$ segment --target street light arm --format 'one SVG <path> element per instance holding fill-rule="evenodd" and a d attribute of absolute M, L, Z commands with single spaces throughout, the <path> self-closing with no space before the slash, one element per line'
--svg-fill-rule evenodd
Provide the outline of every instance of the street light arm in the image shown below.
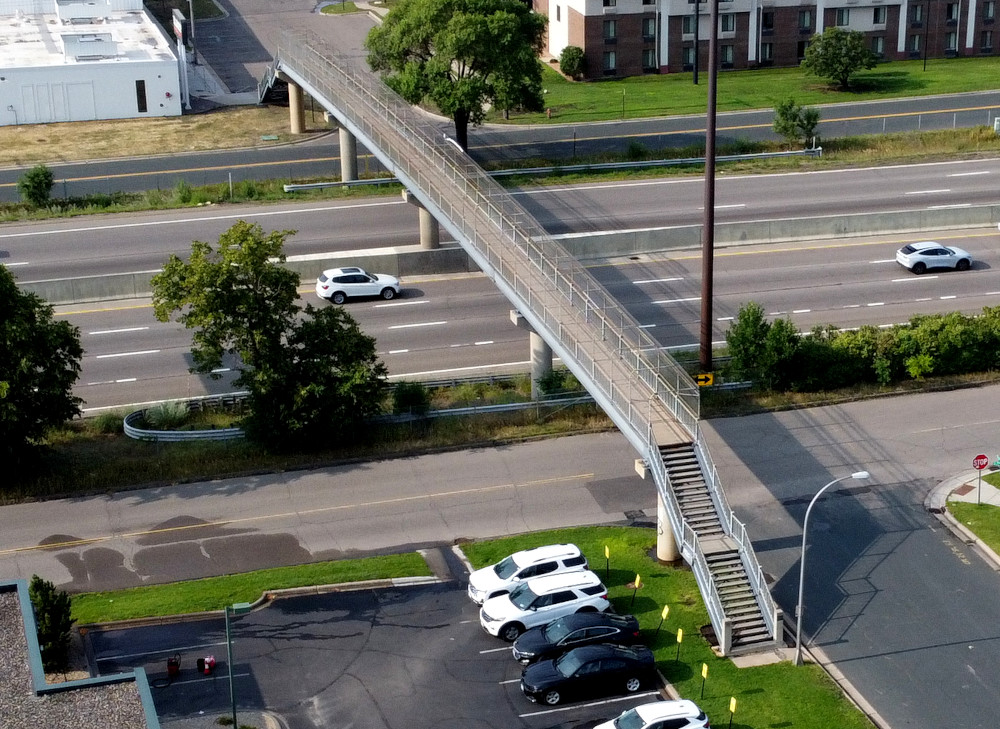
<path fill-rule="evenodd" d="M 870 474 L 866 471 L 859 471 L 846 476 L 832 480 L 820 489 L 813 497 L 808 505 L 803 524 L 798 596 L 796 611 L 796 650 L 794 660 L 794 665 L 802 665 L 802 653 L 801 638 L 802 616 L 804 609 L 804 581 L 808 525 L 811 512 L 816 502 L 825 491 L 837 483 L 850 479 L 868 479 Z"/>

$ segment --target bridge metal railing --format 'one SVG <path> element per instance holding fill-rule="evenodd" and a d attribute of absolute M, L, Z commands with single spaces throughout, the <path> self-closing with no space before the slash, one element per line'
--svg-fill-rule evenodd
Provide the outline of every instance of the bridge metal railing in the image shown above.
<path fill-rule="evenodd" d="M 684 522 L 669 483 L 658 445 L 664 442 L 693 442 L 698 438 L 699 392 L 691 377 L 561 244 L 549 237 L 529 212 L 451 141 L 354 59 L 344 58 L 287 30 L 280 35 L 275 67 L 317 99 L 328 102 L 341 124 L 357 137 L 453 236 L 586 387 L 645 460 L 667 509 L 679 548 L 695 570 L 719 637 L 727 635 L 724 615 L 695 532 Z M 732 521 L 731 510 L 722 521 Z"/>

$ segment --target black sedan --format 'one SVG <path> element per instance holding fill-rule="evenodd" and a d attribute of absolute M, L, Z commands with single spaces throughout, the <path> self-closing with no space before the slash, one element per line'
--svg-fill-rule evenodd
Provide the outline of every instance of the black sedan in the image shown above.
<path fill-rule="evenodd" d="M 645 646 L 618 646 L 607 644 L 596 644 L 572 649 L 558 658 L 539 661 L 528 666 L 522 671 L 521 690 L 529 700 L 555 706 L 566 698 L 602 695 L 613 693 L 633 693 L 655 681 L 655 666 L 652 652 Z"/>
<path fill-rule="evenodd" d="M 553 658 L 573 648 L 598 643 L 609 643 L 623 645 L 632 645 L 640 642 L 640 633 L 638 620 L 634 616 L 605 613 L 590 612 L 572 614 L 558 619 L 546 625 L 528 630 L 514 641 L 512 651 L 514 658 L 524 664 L 547 658 Z"/>

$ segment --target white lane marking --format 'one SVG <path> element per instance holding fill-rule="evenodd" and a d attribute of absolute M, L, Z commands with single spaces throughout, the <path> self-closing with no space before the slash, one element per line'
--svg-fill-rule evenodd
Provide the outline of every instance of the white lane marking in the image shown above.
<path fill-rule="evenodd" d="M 727 316 L 725 317 L 720 317 L 716 320 L 721 321 L 732 321 L 736 318 L 732 316 Z"/>
<path fill-rule="evenodd" d="M 658 695 L 660 691 L 647 691 L 609 699 L 602 701 L 573 704 L 568 706 L 540 711 L 520 714 L 518 718 L 523 718 L 567 711 L 583 707 L 600 706 L 627 700 L 649 696 Z"/>
<path fill-rule="evenodd" d="M 148 325 L 143 327 L 134 327 L 117 329 L 101 330 L 88 332 L 89 335 L 100 335 L 118 333 L 124 333 L 131 332 L 149 330 Z"/>
<path fill-rule="evenodd" d="M 812 309 L 799 309 L 797 310 L 793 310 L 792 312 L 793 314 L 797 314 L 810 313 Z"/>
<path fill-rule="evenodd" d="M 395 350 L 392 350 L 388 351 L 388 354 L 398 354 L 407 353 L 411 350 L 407 349 L 399 349 Z"/>
<path fill-rule="evenodd" d="M 990 291 L 992 292 L 987 292 L 983 295 L 987 296 L 996 295 L 1000 295 L 1000 291 Z"/>
<path fill-rule="evenodd" d="M 938 275 L 922 275 L 918 277 L 911 276 L 904 278 L 898 278 L 890 280 L 893 282 L 901 282 L 931 280 L 939 278 Z"/>
<path fill-rule="evenodd" d="M 481 341 L 478 341 L 474 342 L 474 345 L 477 346 L 489 345 L 494 344 L 494 340 L 485 340 Z"/>
<path fill-rule="evenodd" d="M 433 322 L 427 322 L 411 324 L 389 326 L 388 329 L 392 330 L 424 327 L 444 325 L 448 323 L 445 321 L 437 321 Z"/>
<path fill-rule="evenodd" d="M 223 373 L 231 371 L 231 368 L 225 367 L 221 367 L 223 368 L 218 368 L 211 370 L 212 375 L 213 374 L 218 373 Z"/>
<path fill-rule="evenodd" d="M 642 324 L 644 325 L 639 325 L 639 328 L 642 329 L 654 328 L 658 325 L 654 324 Z"/>
<path fill-rule="evenodd" d="M 147 350 L 101 355 L 96 356 L 95 359 L 115 358 L 159 353 L 161 350 L 158 349 L 154 350 Z"/>
<path fill-rule="evenodd" d="M 730 209 L 740 208 L 744 208 L 747 206 L 744 204 L 729 204 L 727 205 L 715 205 L 714 208 L 715 210 Z M 703 206 L 701 209 L 704 210 Z"/>
<path fill-rule="evenodd" d="M 934 300 L 930 297 L 925 297 L 923 298 L 919 298 L 913 301 L 916 303 L 919 302 L 928 302 Z"/>
<path fill-rule="evenodd" d="M 770 312 L 766 315 L 771 316 L 782 316 L 786 314 L 788 312 L 782 311 L 773 311 L 775 312 Z"/>
<path fill-rule="evenodd" d="M 960 177 L 973 176 L 988 175 L 993 173 L 988 170 L 982 170 L 984 171 L 979 171 L 959 173 L 952 173 L 945 176 L 947 177 Z"/>
<path fill-rule="evenodd" d="M 97 657 L 97 662 L 118 661 L 129 661 L 136 658 L 143 658 L 160 654 L 167 655 L 172 655 L 179 652 L 202 651 L 207 648 L 226 646 L 226 640 L 212 643 L 191 645 L 167 649 L 155 650 L 132 654 L 120 654 L 108 656 Z"/>
<path fill-rule="evenodd" d="M 870 262 L 871 264 L 875 264 L 894 263 L 896 262 L 895 258 L 891 258 L 893 259 L 882 259 L 871 261 Z"/>
<path fill-rule="evenodd" d="M 946 295 L 948 296 L 942 296 L 938 298 L 941 300 L 947 300 L 956 299 L 958 295 Z"/>
<path fill-rule="evenodd" d="M 853 304 L 849 305 L 846 305 L 841 308 L 847 309 L 856 308 L 860 308 L 861 304 Z"/>
<path fill-rule="evenodd" d="M 928 210 L 955 209 L 968 208 L 972 206 L 971 203 L 966 203 L 964 204 L 959 203 L 955 204 L 941 205 L 926 206 Z"/>
<path fill-rule="evenodd" d="M 375 304 L 373 308 L 383 308 L 405 306 L 430 303 L 430 300 L 423 299 L 425 300 L 404 301 L 380 304 Z"/>
<path fill-rule="evenodd" d="M 23 261 L 25 262 L 9 262 L 2 264 L 8 267 L 23 266 L 30 265 L 29 262 Z"/>
<path fill-rule="evenodd" d="M 134 377 L 131 377 L 133 378 L 128 378 L 118 379 L 113 382 L 116 384 L 129 383 L 136 382 L 138 378 Z"/>
<path fill-rule="evenodd" d="M 952 191 L 949 189 L 933 189 L 931 190 L 926 190 L 905 192 L 904 195 L 924 195 L 935 194 L 948 193 Z"/>
<path fill-rule="evenodd" d="M 200 217 L 183 218 L 175 220 L 160 220 L 76 228 L 39 230 L 28 232 L 0 234 L 0 239 L 56 235 L 96 231 L 123 229 L 181 224 L 202 223 L 208 221 L 231 220 L 288 215 L 298 215 L 306 213 L 323 212 L 405 204 L 404 200 L 398 201 L 383 201 L 350 205 L 334 205 L 292 210 L 278 210 L 272 211 Z"/>
<path fill-rule="evenodd" d="M 689 298 L 672 299 L 664 300 L 659 300 L 651 302 L 654 304 L 662 304 L 683 303 L 687 302 L 700 301 L 700 297 L 691 297 Z"/>
<path fill-rule="evenodd" d="M 497 648 L 482 650 L 478 653 L 482 655 L 500 652 L 511 652 L 510 646 L 501 647 Z"/>
<path fill-rule="evenodd" d="M 636 285 L 646 284 L 666 282 L 673 282 L 683 280 L 682 277 L 668 277 L 670 278 L 638 280 L 632 282 Z"/>
<path fill-rule="evenodd" d="M 867 307 L 872 307 L 885 306 L 884 302 L 874 302 L 866 304 Z"/>

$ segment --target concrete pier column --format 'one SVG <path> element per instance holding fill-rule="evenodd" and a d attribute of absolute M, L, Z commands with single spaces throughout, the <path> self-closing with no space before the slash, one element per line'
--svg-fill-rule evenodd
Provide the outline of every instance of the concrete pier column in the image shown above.
<path fill-rule="evenodd" d="M 304 102 L 302 88 L 297 84 L 288 80 L 290 126 L 290 130 L 292 134 L 302 134 L 305 130 Z"/>
<path fill-rule="evenodd" d="M 656 553 L 658 561 L 666 563 L 677 562 L 682 558 L 675 539 L 664 502 L 661 496 L 657 493 L 657 538 Z M 646 479 L 649 471 L 646 462 L 642 459 L 635 459 L 635 470 L 641 478 Z"/>
<path fill-rule="evenodd" d="M 440 247 L 440 225 L 430 213 L 408 190 L 404 189 L 402 195 L 404 201 L 418 207 L 419 214 L 420 245 L 423 250 L 434 250 Z"/>
<path fill-rule="evenodd" d="M 339 128 L 339 138 L 341 173 L 341 181 L 355 181 L 358 179 L 357 146 L 357 139 L 351 132 L 341 125 Z"/>
<path fill-rule="evenodd" d="M 531 395 L 533 400 L 539 400 L 542 394 L 539 385 L 539 381 L 545 378 L 552 372 L 553 366 L 552 362 L 553 354 L 551 348 L 540 335 L 535 332 L 521 314 L 516 311 L 511 311 L 510 316 L 513 323 L 518 327 L 529 331 L 529 350 L 531 365 Z"/>

